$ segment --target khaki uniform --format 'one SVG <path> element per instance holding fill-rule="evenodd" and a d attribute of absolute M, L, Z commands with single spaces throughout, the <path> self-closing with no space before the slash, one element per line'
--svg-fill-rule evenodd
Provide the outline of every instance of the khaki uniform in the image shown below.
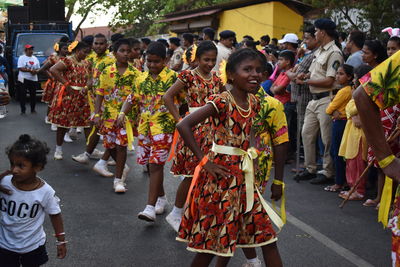
<path fill-rule="evenodd" d="M 330 116 L 326 114 L 326 109 L 330 102 L 333 88 L 322 88 L 309 85 L 310 91 L 313 95 L 313 99 L 308 104 L 306 110 L 304 123 L 302 131 L 305 159 L 305 166 L 310 173 L 316 173 L 317 169 L 316 158 L 316 153 L 315 149 L 319 131 L 324 145 L 323 164 L 324 175 L 330 178 L 334 175 L 333 162 L 330 154 L 331 142 L 332 120 Z M 311 74 L 310 80 L 314 80 L 323 79 L 327 77 L 331 77 L 335 78 L 337 69 L 343 62 L 343 57 L 339 48 L 335 44 L 333 40 L 324 46 L 319 48 L 315 53 L 315 57 L 309 69 Z"/>
<path fill-rule="evenodd" d="M 171 58 L 168 65 L 169 68 L 172 69 L 177 65 L 183 66 L 182 65 L 182 58 L 185 51 L 184 51 L 182 47 L 177 47 L 179 48 L 175 49 Z M 175 71 L 179 71 L 181 70 L 177 70 Z"/>

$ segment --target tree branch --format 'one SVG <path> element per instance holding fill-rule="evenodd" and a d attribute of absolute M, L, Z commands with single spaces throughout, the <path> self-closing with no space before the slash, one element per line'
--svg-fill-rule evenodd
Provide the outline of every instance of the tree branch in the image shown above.
<path fill-rule="evenodd" d="M 98 2 L 99 1 L 96 1 L 94 2 L 88 6 L 86 11 L 74 32 L 74 36 L 78 36 L 76 35 L 78 34 L 81 27 L 81 26 L 85 20 L 86 20 L 88 16 L 91 11 L 91 8 L 95 6 Z"/>

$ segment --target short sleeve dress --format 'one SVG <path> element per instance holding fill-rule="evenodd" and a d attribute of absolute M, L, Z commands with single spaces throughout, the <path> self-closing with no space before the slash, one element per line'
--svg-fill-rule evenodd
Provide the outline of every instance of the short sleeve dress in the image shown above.
<path fill-rule="evenodd" d="M 189 112 L 193 112 L 197 108 L 204 106 L 209 97 L 212 95 L 221 93 L 224 87 L 220 79 L 215 72 L 211 72 L 211 79 L 206 80 L 193 70 L 185 70 L 179 74 L 178 78 L 185 86 L 184 90 L 185 96 L 185 100 L 189 107 Z M 174 175 L 179 176 L 192 177 L 196 166 L 198 165 L 199 161 L 188 147 L 184 143 L 183 139 L 179 137 L 177 143 L 176 152 L 171 169 L 171 171 Z M 209 135 L 210 133 L 210 122 L 208 119 L 203 123 L 199 124 L 193 128 L 194 137 L 199 146 L 201 147 L 205 154 L 208 152 L 212 145 L 212 141 Z"/>
<path fill-rule="evenodd" d="M 50 122 L 60 127 L 66 128 L 77 127 L 90 127 L 89 120 L 90 112 L 87 92 L 81 90 L 86 86 L 91 73 L 91 64 L 86 60 L 77 61 L 74 55 L 59 60 L 65 65 L 66 69 L 63 75 L 69 83 L 69 84 L 73 89 L 68 90 L 68 89 L 63 90 L 60 88 L 57 94 L 53 99 L 49 115 Z M 62 98 L 60 105 L 58 103 L 58 98 Z"/>
<path fill-rule="evenodd" d="M 233 256 L 237 247 L 256 247 L 263 246 L 276 241 L 276 235 L 268 215 L 263 207 L 254 186 L 254 203 L 252 209 L 246 213 L 246 189 L 243 171 L 241 169 L 242 156 L 221 154 L 209 151 L 208 156 L 209 160 L 229 168 L 230 176 L 214 178 L 203 169 L 200 174 L 190 196 L 191 200 L 183 215 L 177 239 L 179 241 L 187 242 L 189 251 L 207 253 L 222 256 Z M 243 116 L 237 107 L 229 92 L 224 92 L 219 95 L 210 96 L 210 101 L 219 114 L 211 119 L 211 135 L 215 144 L 236 147 L 246 151 L 250 145 L 250 133 L 254 118 L 260 108 L 258 100 L 254 95 L 249 94 L 249 99 L 251 110 Z"/>

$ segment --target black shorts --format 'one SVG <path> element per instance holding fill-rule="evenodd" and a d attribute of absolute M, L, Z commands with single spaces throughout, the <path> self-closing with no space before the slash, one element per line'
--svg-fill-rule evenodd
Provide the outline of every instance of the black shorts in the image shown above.
<path fill-rule="evenodd" d="M 39 266 L 45 264 L 48 260 L 48 256 L 45 245 L 43 245 L 30 252 L 21 254 L 19 253 L 0 248 L 0 267 L 20 267 L 21 265 L 24 267 Z"/>

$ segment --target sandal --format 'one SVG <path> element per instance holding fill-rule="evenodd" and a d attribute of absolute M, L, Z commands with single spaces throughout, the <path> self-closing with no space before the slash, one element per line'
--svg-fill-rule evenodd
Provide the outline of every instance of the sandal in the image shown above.
<path fill-rule="evenodd" d="M 341 198 L 346 199 L 348 194 L 349 194 L 349 191 L 341 191 L 338 196 Z"/>
<path fill-rule="evenodd" d="M 359 194 L 358 192 L 354 192 L 349 198 L 348 200 L 353 201 L 357 201 L 362 200 L 364 199 L 364 195 Z"/>
<path fill-rule="evenodd" d="M 325 187 L 324 190 L 328 192 L 340 192 L 342 190 L 342 186 L 335 184 L 334 185 L 330 185 Z"/>
<path fill-rule="evenodd" d="M 363 206 L 368 207 L 375 207 L 380 203 L 376 201 L 371 199 L 367 199 L 363 204 Z"/>

